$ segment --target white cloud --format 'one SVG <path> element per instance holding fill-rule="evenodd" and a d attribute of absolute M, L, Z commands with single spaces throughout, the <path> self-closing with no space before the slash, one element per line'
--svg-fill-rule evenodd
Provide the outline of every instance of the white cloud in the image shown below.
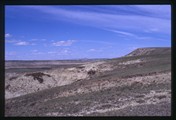
<path fill-rule="evenodd" d="M 76 41 L 74 40 L 68 40 L 66 41 L 60 41 L 52 43 L 53 46 L 70 46 Z"/>
<path fill-rule="evenodd" d="M 34 43 L 32 43 L 24 41 L 16 41 L 14 45 L 21 46 L 33 45 L 37 45 Z"/>
<path fill-rule="evenodd" d="M 107 30 L 110 31 L 120 34 L 130 36 L 137 36 L 135 34 L 128 32 L 121 31 L 115 30 Z"/>
<path fill-rule="evenodd" d="M 102 52 L 102 50 L 101 49 L 97 49 L 91 48 L 93 49 L 90 49 L 86 52 Z"/>
<path fill-rule="evenodd" d="M 46 54 L 43 52 L 34 52 L 31 54 L 36 55 Z"/>
<path fill-rule="evenodd" d="M 145 32 L 149 33 L 158 32 L 160 30 L 157 28 L 150 28 L 152 29 L 145 30 Z"/>
<path fill-rule="evenodd" d="M 88 51 L 92 52 L 97 50 L 93 49 L 89 49 Z"/>
<path fill-rule="evenodd" d="M 34 55 L 38 55 L 47 54 L 36 49 L 35 49 L 30 51 L 33 52 L 30 54 Z"/>
<path fill-rule="evenodd" d="M 19 42 L 15 43 L 15 45 L 22 46 L 29 45 L 29 43 L 24 41 Z"/>
<path fill-rule="evenodd" d="M 14 45 L 21 46 L 32 45 L 36 45 L 36 43 L 28 42 L 25 41 L 12 39 L 13 40 L 5 40 L 6 43 L 13 43 Z"/>
<path fill-rule="evenodd" d="M 12 36 L 11 34 L 7 33 L 5 34 L 5 38 L 8 38 Z"/>

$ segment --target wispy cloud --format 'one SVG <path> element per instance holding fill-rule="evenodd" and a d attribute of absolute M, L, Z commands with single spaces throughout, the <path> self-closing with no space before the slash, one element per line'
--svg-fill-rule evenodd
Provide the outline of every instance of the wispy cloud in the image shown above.
<path fill-rule="evenodd" d="M 20 42 L 15 43 L 15 45 L 22 46 L 29 45 L 29 43 L 24 41 Z"/>
<path fill-rule="evenodd" d="M 43 52 L 35 49 L 30 51 L 33 52 L 30 54 L 34 55 L 38 55 L 47 54 Z"/>
<path fill-rule="evenodd" d="M 52 43 L 53 46 L 70 46 L 76 41 L 74 40 L 68 40 L 66 41 L 60 41 Z"/>
<path fill-rule="evenodd" d="M 93 49 L 90 49 L 86 52 L 102 52 L 102 50 L 101 49 L 97 49 L 91 48 Z"/>
<path fill-rule="evenodd" d="M 17 46 L 23 46 L 32 45 L 36 45 L 36 43 L 24 41 L 25 40 L 17 40 L 14 39 L 10 40 L 5 40 L 6 43 L 10 43 Z"/>
<path fill-rule="evenodd" d="M 93 52 L 97 50 L 94 49 L 89 49 L 88 52 Z"/>
<path fill-rule="evenodd" d="M 7 33 L 5 34 L 5 38 L 8 38 L 12 36 L 11 34 Z"/>
<path fill-rule="evenodd" d="M 37 45 L 35 43 L 31 43 L 24 41 L 18 41 L 20 42 L 16 42 L 15 45 L 20 46 L 35 45 Z"/>
<path fill-rule="evenodd" d="M 107 30 L 109 31 L 120 34 L 130 36 L 134 36 L 132 37 L 137 36 L 135 34 L 128 32 L 120 31 L 116 30 Z"/>
<path fill-rule="evenodd" d="M 123 36 L 127 38 L 128 40 L 130 36 L 130 41 L 131 39 L 138 40 L 143 40 L 154 41 L 152 40 L 159 41 L 169 41 L 171 40 L 166 40 L 159 38 L 151 36 L 143 36 L 131 33 L 131 32 L 122 31 L 116 30 L 105 29 L 105 30 L 113 32 Z M 150 33 L 151 32 L 155 32 L 159 30 L 157 28 L 153 28 L 148 31 L 145 31 Z"/>
<path fill-rule="evenodd" d="M 158 32 L 160 30 L 157 28 L 150 28 L 152 29 L 145 30 L 145 32 L 150 33 Z"/>
<path fill-rule="evenodd" d="M 169 5 L 136 5 L 133 7 L 135 7 L 139 10 L 145 12 L 145 14 L 146 16 L 155 17 L 163 19 L 169 19 L 170 21 L 171 17 L 171 6 Z"/>
<path fill-rule="evenodd" d="M 104 28 L 117 29 L 123 29 L 121 30 L 127 29 L 131 31 L 145 32 L 147 30 L 154 28 L 158 29 L 157 33 L 163 33 L 170 34 L 171 30 L 170 22 L 171 14 L 170 16 L 170 11 L 168 8 L 166 11 L 162 9 L 164 8 L 162 7 L 167 8 L 170 6 L 148 5 L 141 6 L 136 5 L 137 6 L 133 5 L 121 8 L 123 7 L 119 8 L 118 6 L 112 6 L 112 7 L 113 9 L 109 12 L 91 11 L 87 10 L 87 11 L 83 10 L 65 9 L 68 7 L 60 7 L 40 6 L 35 6 L 25 7 L 27 8 L 34 9 L 50 15 L 52 19 L 63 20 L 76 23 L 77 24 L 92 26 L 104 29 Z M 115 11 L 116 9 L 116 11 L 121 10 L 121 14 L 114 14 L 110 12 Z M 162 13 L 163 14 L 165 15 L 163 17 Z M 129 11 L 132 10 L 134 11 Z"/>

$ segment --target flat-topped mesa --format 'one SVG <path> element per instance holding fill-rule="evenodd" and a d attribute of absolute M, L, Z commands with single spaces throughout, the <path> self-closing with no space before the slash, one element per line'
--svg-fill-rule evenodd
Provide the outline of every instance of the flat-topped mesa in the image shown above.
<path fill-rule="evenodd" d="M 166 54 L 171 54 L 171 48 L 169 47 L 150 47 L 146 48 L 139 48 L 126 55 L 126 57 L 133 56 L 149 55 Z"/>

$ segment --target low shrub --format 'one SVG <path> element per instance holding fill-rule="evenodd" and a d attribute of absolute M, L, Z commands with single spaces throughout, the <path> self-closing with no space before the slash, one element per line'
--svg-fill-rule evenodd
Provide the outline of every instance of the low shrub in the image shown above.
<path fill-rule="evenodd" d="M 89 70 L 88 73 L 88 75 L 93 75 L 97 72 L 94 70 Z"/>
<path fill-rule="evenodd" d="M 18 78 L 19 77 L 12 77 L 9 79 L 10 81 Z"/>
<path fill-rule="evenodd" d="M 42 73 L 43 72 L 39 72 L 35 73 L 31 73 L 24 75 L 27 76 L 31 76 L 35 79 L 33 80 L 38 80 L 40 82 L 38 83 L 43 83 L 43 78 L 41 77 L 45 76 L 52 77 L 50 75 Z"/>

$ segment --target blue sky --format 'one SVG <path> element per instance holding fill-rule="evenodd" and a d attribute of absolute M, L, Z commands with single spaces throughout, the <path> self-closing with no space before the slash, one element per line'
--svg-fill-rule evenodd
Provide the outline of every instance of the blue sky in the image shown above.
<path fill-rule="evenodd" d="M 5 7 L 5 60 L 52 60 L 69 59 L 92 58 L 116 58 L 127 54 L 136 48 L 147 47 L 171 47 L 171 5 L 69 5 L 39 6 L 35 5 L 31 6 L 14 6 L 10 5 Z"/>

